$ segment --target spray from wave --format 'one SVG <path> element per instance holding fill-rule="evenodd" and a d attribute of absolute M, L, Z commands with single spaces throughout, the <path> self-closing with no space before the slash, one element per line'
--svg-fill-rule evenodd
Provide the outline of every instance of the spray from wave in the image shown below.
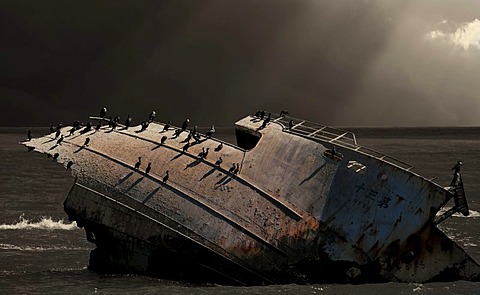
<path fill-rule="evenodd" d="M 458 213 L 453 214 L 453 217 L 468 218 L 476 218 L 480 217 L 480 212 L 472 210 L 470 210 L 468 216 L 465 216 L 457 212 Z M 437 216 L 438 216 L 444 213 L 450 209 L 452 208 L 447 208 L 443 207 L 438 211 Z"/>
<path fill-rule="evenodd" d="M 91 250 L 90 248 L 86 247 L 79 247 L 57 246 L 19 246 L 17 245 L 0 243 L 0 250 L 12 250 L 17 251 L 38 252 L 48 251 L 71 250 L 76 250 L 80 251 L 87 250 Z"/>
<path fill-rule="evenodd" d="M 23 213 L 19 218 L 19 222 L 12 224 L 0 224 L 0 230 L 25 230 L 23 229 L 29 230 L 33 229 L 52 230 L 73 230 L 78 229 L 76 222 L 66 223 L 62 220 L 55 221 L 50 217 L 42 217 L 40 221 L 34 222 L 25 218 Z"/>

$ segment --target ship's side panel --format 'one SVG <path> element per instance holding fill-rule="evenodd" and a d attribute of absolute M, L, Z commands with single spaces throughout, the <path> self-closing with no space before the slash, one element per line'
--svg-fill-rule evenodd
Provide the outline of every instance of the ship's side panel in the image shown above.
<path fill-rule="evenodd" d="M 354 261 L 364 266 L 376 260 L 380 268 L 394 274 L 393 269 L 401 269 L 390 279 L 404 281 L 425 281 L 441 273 L 445 269 L 445 265 L 463 263 L 475 265 L 458 247 L 451 247 L 447 250 L 440 251 L 438 245 L 452 243 L 447 237 L 439 237 L 438 230 L 432 225 L 433 217 L 449 198 L 446 190 L 404 169 L 382 161 L 371 156 L 338 146 L 334 148 L 335 157 L 327 154 L 333 150 L 333 144 L 328 142 L 316 142 L 283 132 L 281 127 L 272 123 L 266 128 L 258 130 L 263 134 L 257 145 L 246 154 L 242 174 L 252 182 L 275 194 L 278 198 L 294 204 L 297 208 L 310 214 L 320 222 L 319 243 L 330 259 L 338 261 Z M 245 127 L 256 128 L 248 119 L 236 123 Z M 326 233 L 325 227 L 339 235 L 334 239 L 330 239 Z M 416 269 L 422 266 L 432 272 L 428 274 Z M 436 255 L 431 255 L 429 251 L 434 251 Z"/>

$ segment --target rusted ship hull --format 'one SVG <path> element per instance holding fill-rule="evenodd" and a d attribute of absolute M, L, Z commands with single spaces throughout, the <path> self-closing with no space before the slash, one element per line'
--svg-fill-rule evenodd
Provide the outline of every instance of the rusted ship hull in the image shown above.
<path fill-rule="evenodd" d="M 353 135 L 293 118 L 274 117 L 267 121 L 255 116 L 249 116 L 235 123 L 239 147 L 201 136 L 185 149 L 188 130 L 175 137 L 176 128 L 166 131 L 162 123 L 151 123 L 147 130 L 104 127 L 97 131 L 79 130 L 58 144 L 53 134 L 25 143 L 40 152 L 58 153 L 57 161 L 64 163 L 72 162 L 72 172 L 77 181 L 64 202 L 68 217 L 86 230 L 88 239 L 97 245 L 91 255 L 90 268 L 109 271 L 143 272 L 166 277 L 204 282 L 218 282 L 232 284 L 310 283 L 317 282 L 372 282 L 385 281 L 422 282 L 436 280 L 479 280 L 480 266 L 462 249 L 437 228 L 434 221 L 437 213 L 453 196 L 452 192 L 412 172 L 411 167 L 397 160 L 358 146 Z M 139 170 L 134 167 L 138 157 L 143 157 Z M 146 175 L 145 168 L 150 161 L 153 169 Z M 89 145 L 83 145 L 86 137 L 91 139 Z M 223 160 L 220 165 L 215 164 L 220 156 Z M 169 139 L 160 144 L 162 135 Z M 164 179 L 168 169 L 170 178 Z"/>

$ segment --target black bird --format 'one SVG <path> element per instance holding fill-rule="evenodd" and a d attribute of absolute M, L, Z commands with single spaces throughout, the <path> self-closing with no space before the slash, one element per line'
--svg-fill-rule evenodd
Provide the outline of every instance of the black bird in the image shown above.
<path fill-rule="evenodd" d="M 85 140 L 84 144 L 82 145 L 87 146 L 89 144 L 90 140 L 90 139 L 88 136 Z"/>
<path fill-rule="evenodd" d="M 454 170 L 454 173 L 459 173 L 461 169 L 461 165 L 464 164 L 460 161 L 457 161 L 457 162 L 453 168 L 452 166 L 452 170 Z"/>
<path fill-rule="evenodd" d="M 103 107 L 100 112 L 100 117 L 103 118 L 104 118 L 107 113 L 107 108 L 105 107 Z"/>
<path fill-rule="evenodd" d="M 294 124 L 293 120 L 290 120 L 289 123 L 289 129 L 291 130 L 292 129 Z"/>
<path fill-rule="evenodd" d="M 220 143 L 215 149 L 216 152 L 220 151 L 223 147 L 223 143 Z"/>
<path fill-rule="evenodd" d="M 69 170 L 74 163 L 73 161 L 70 161 L 67 163 L 66 170 Z"/>
<path fill-rule="evenodd" d="M 100 120 L 96 127 L 96 130 L 100 130 L 100 129 L 102 125 Z"/>
<path fill-rule="evenodd" d="M 263 109 L 260 113 L 260 118 L 263 119 L 265 115 L 265 111 Z"/>
<path fill-rule="evenodd" d="M 57 140 L 57 144 L 61 144 L 61 142 L 62 142 L 64 138 L 63 135 Z"/>
<path fill-rule="evenodd" d="M 84 130 L 84 132 L 87 132 L 91 130 L 92 126 L 91 122 L 87 122 L 87 124 Z"/>
<path fill-rule="evenodd" d="M 202 152 L 199 153 L 199 157 L 204 158 L 204 160 L 207 156 L 209 151 L 209 148 L 205 149 L 206 148 L 202 147 Z"/>
<path fill-rule="evenodd" d="M 51 125 L 50 123 L 50 133 L 51 133 L 55 132 L 55 128 L 52 123 Z"/>
<path fill-rule="evenodd" d="M 236 168 L 235 163 L 232 163 L 232 167 L 229 169 L 228 173 L 233 173 Z"/>
<path fill-rule="evenodd" d="M 138 160 L 136 164 L 135 165 L 135 169 L 139 169 L 139 168 L 141 164 L 141 157 L 138 157 Z"/>
<path fill-rule="evenodd" d="M 215 130 L 214 125 L 212 125 L 210 130 L 206 132 L 206 134 L 207 138 L 211 138 L 212 136 L 215 132 Z"/>
<path fill-rule="evenodd" d="M 150 172 L 151 168 L 151 163 L 150 161 L 145 171 L 145 174 L 148 174 Z"/>
<path fill-rule="evenodd" d="M 168 130 L 171 126 L 171 121 L 168 121 L 165 125 L 163 129 L 163 131 L 168 131 Z"/>
<path fill-rule="evenodd" d="M 63 128 L 63 125 L 61 121 L 60 123 L 57 124 L 57 130 L 61 130 L 59 129 Z"/>
<path fill-rule="evenodd" d="M 211 148 L 207 147 L 205 151 L 203 153 L 202 158 L 206 159 L 209 152 L 209 149 Z"/>
<path fill-rule="evenodd" d="M 283 117 L 289 114 L 288 110 L 282 110 L 280 113 L 280 117 Z"/>
<path fill-rule="evenodd" d="M 182 123 L 181 130 L 184 131 L 187 129 L 187 128 L 190 121 L 188 118 Z"/>
<path fill-rule="evenodd" d="M 237 162 L 236 167 L 233 172 L 233 174 L 238 174 L 240 166 Z"/>
<path fill-rule="evenodd" d="M 73 127 L 76 129 L 74 130 L 78 130 L 79 129 L 81 125 L 80 121 L 76 120 L 75 122 L 74 120 Z"/>
<path fill-rule="evenodd" d="M 163 135 L 165 136 L 162 136 L 160 144 L 161 142 L 162 146 L 166 141 L 167 140 L 167 136 Z"/>
<path fill-rule="evenodd" d="M 190 146 L 190 143 L 188 142 L 183 146 L 182 150 L 183 148 L 183 152 L 186 152 Z"/>
<path fill-rule="evenodd" d="M 270 121 L 271 119 L 271 113 L 269 113 L 267 118 L 265 119 L 264 120 L 262 124 L 261 129 L 265 128 Z"/>
<path fill-rule="evenodd" d="M 166 174 L 163 178 L 163 181 L 164 183 L 167 182 L 167 181 L 169 177 L 169 172 L 167 169 Z"/>
<path fill-rule="evenodd" d="M 52 161 L 54 161 L 58 159 L 59 155 L 59 153 L 55 153 L 53 156 Z"/>
<path fill-rule="evenodd" d="M 128 129 L 130 127 L 132 119 L 131 115 L 128 115 L 128 117 L 125 122 L 125 129 Z"/>
<path fill-rule="evenodd" d="M 143 131 L 147 129 L 149 125 L 149 122 L 147 121 L 143 121 L 141 124 L 141 131 Z"/>
<path fill-rule="evenodd" d="M 154 121 L 156 116 L 156 112 L 154 110 L 150 113 L 149 117 L 149 121 L 152 122 Z"/>
<path fill-rule="evenodd" d="M 173 135 L 174 138 L 175 136 L 175 138 L 179 136 L 182 132 L 182 130 L 180 129 L 176 129 Z"/>
<path fill-rule="evenodd" d="M 74 134 L 75 128 L 76 127 L 72 127 L 69 132 L 69 134 L 70 136 Z"/>
<path fill-rule="evenodd" d="M 60 129 L 57 129 L 55 136 L 55 138 L 58 138 L 59 137 L 61 133 Z"/>
<path fill-rule="evenodd" d="M 27 135 L 28 141 L 31 141 L 32 137 L 31 130 L 27 130 Z"/>
<path fill-rule="evenodd" d="M 186 138 L 182 141 L 181 140 L 182 143 L 187 142 L 189 143 L 191 139 L 192 135 L 192 133 L 189 133 Z"/>
<path fill-rule="evenodd" d="M 218 157 L 220 158 L 215 162 L 215 165 L 220 166 L 222 162 L 223 162 L 222 157 Z"/>

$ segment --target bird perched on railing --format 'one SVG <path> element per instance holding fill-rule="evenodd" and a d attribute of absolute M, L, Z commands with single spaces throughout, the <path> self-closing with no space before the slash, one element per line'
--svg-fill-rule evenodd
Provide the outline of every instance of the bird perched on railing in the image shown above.
<path fill-rule="evenodd" d="M 464 164 L 460 161 L 456 161 L 458 162 L 453 166 L 451 170 L 454 170 L 454 173 L 459 173 L 461 169 L 461 165 Z"/>

